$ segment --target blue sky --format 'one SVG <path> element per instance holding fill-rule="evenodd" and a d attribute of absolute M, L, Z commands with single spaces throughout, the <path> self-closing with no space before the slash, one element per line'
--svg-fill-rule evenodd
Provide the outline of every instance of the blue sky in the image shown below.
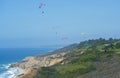
<path fill-rule="evenodd" d="M 69 44 L 82 41 L 83 40 L 89 39 L 102 37 L 105 38 L 113 37 L 114 38 L 119 38 L 120 22 L 120 0 L 0 0 L 0 48 L 19 48 L 24 47 L 31 48 L 39 48 L 40 46 L 53 45 L 62 45 Z M 43 6 L 41 9 L 37 7 L 39 7 L 40 3 L 45 3 L 46 5 L 47 6 Z M 88 33 L 85 35 L 81 35 L 81 33 Z M 41 12 L 45 11 L 44 12 L 44 13 Z"/>

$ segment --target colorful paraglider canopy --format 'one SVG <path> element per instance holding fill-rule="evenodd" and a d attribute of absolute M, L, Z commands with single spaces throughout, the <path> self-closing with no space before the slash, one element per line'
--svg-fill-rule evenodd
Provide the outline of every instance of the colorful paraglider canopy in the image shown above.
<path fill-rule="evenodd" d="M 88 34 L 89 33 L 83 32 L 82 31 L 81 35 L 84 36 Z"/>
<path fill-rule="evenodd" d="M 67 41 L 68 39 L 68 37 L 63 37 L 62 39 L 63 41 Z"/>
<path fill-rule="evenodd" d="M 43 6 L 46 6 L 46 4 L 42 3 L 41 2 L 39 6 L 40 10 Z"/>
<path fill-rule="evenodd" d="M 60 27 L 58 26 L 53 26 L 52 29 L 58 29 Z"/>

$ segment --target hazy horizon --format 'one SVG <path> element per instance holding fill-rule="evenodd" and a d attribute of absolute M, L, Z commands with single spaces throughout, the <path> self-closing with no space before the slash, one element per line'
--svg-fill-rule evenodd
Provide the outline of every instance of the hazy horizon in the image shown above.
<path fill-rule="evenodd" d="M 94 39 L 102 37 L 103 38 L 120 38 L 119 34 L 120 24 L 120 9 L 119 11 L 120 5 L 119 6 L 120 0 L 102 0 L 98 1 L 94 0 L 62 0 L 58 1 L 52 0 L 0 0 L 0 48 L 39 48 L 40 46 L 61 45 L 66 45 L 79 42 L 88 39 Z M 41 3 L 46 5 L 41 8 L 39 8 L 39 7 Z"/>

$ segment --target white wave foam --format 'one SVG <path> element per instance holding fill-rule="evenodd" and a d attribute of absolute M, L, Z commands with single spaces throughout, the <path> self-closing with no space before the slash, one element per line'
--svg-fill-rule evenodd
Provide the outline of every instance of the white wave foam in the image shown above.
<path fill-rule="evenodd" d="M 10 65 L 11 64 L 3 65 L 5 64 L 1 65 L 0 64 L 0 68 L 3 69 L 8 69 Z"/>
<path fill-rule="evenodd" d="M 10 64 L 9 65 L 5 65 L 2 67 L 6 68 L 6 71 L 0 74 L 0 78 L 14 78 L 18 75 L 22 74 L 24 72 L 22 71 L 18 68 L 9 68 Z"/>

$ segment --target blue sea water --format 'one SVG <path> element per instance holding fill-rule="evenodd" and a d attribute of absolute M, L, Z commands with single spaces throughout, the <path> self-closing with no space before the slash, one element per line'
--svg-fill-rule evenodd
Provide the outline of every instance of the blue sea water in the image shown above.
<path fill-rule="evenodd" d="M 9 65 L 12 63 L 21 61 L 23 59 L 28 56 L 33 56 L 39 54 L 44 54 L 54 50 L 58 48 L 56 47 L 52 48 L 1 48 L 0 51 L 0 78 L 13 78 L 14 74 L 15 76 L 15 71 L 17 70 L 10 68 L 9 69 Z"/>

